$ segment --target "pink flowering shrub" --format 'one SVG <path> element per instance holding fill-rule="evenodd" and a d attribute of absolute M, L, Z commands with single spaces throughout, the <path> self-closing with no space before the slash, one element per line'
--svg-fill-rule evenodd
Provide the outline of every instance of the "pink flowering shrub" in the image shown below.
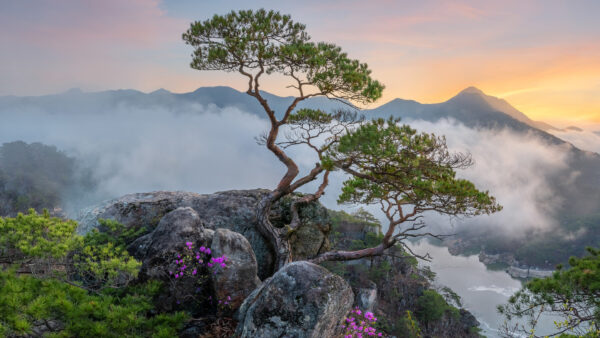
<path fill-rule="evenodd" d="M 226 269 L 228 259 L 225 255 L 218 257 L 212 257 L 212 253 L 210 248 L 202 246 L 197 250 L 195 250 L 192 242 L 186 242 L 185 247 L 182 252 L 176 254 L 174 268 L 168 272 L 172 284 L 182 283 L 184 279 L 189 283 L 189 279 L 193 279 L 197 286 L 195 294 L 200 294 L 204 285 L 206 285 L 211 273 L 215 274 L 221 269 Z M 228 306 L 230 299 L 219 300 L 218 306 Z M 191 298 L 199 302 L 200 300 L 194 295 L 185 295 L 185 298 Z M 209 297 L 209 302 L 213 303 L 212 297 Z"/>
<path fill-rule="evenodd" d="M 347 316 L 344 323 L 342 327 L 344 330 L 343 338 L 360 338 L 372 336 L 380 337 L 384 336 L 382 332 L 379 332 L 372 326 L 376 323 L 377 319 L 372 312 L 364 311 L 366 312 L 361 311 L 358 307 L 355 307 Z"/>

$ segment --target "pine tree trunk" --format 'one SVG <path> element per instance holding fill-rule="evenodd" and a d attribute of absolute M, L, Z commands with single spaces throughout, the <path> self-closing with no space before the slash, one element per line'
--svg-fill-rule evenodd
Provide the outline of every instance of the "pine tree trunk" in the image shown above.
<path fill-rule="evenodd" d="M 271 192 L 260 200 L 257 209 L 257 223 L 259 232 L 266 238 L 275 256 L 274 267 L 273 271 L 275 272 L 291 261 L 291 249 L 288 241 L 283 235 L 282 230 L 273 226 L 269 219 L 271 208 L 274 202 L 278 200 L 279 196 L 277 192 Z"/>

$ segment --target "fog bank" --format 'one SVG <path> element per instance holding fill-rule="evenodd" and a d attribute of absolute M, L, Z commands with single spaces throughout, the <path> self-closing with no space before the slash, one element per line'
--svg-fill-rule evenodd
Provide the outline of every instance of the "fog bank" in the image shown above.
<path fill-rule="evenodd" d="M 186 113 L 176 113 L 166 110 L 132 108 L 124 106 L 106 113 L 50 114 L 41 111 L 1 112 L 0 143 L 20 140 L 54 145 L 77 158 L 82 166 L 91 169 L 98 186 L 97 191 L 90 192 L 86 200 L 71 201 L 71 210 L 108 198 L 112 198 L 129 193 L 159 190 L 181 190 L 205 193 L 233 189 L 274 188 L 285 169 L 267 149 L 256 144 L 253 138 L 268 128 L 268 122 L 252 114 L 232 108 L 219 109 L 214 106 L 192 105 Z M 493 215 L 449 222 L 448 218 L 431 215 L 426 220 L 444 232 L 454 231 L 452 226 L 463 225 L 502 227 L 507 234 L 517 235 L 526 229 L 549 229 L 555 224 L 551 213 L 562 201 L 551 183 L 557 176 L 567 180 L 576 176 L 577 172 L 569 172 L 565 162 L 567 154 L 562 148 L 548 145 L 533 136 L 514 133 L 508 130 L 496 131 L 472 129 L 450 120 L 435 122 L 407 121 L 417 130 L 446 135 L 450 148 L 455 151 L 469 151 L 476 162 L 472 168 L 459 172 L 459 176 L 472 180 L 481 189 L 490 191 L 504 207 L 503 211 Z M 335 172 L 322 201 L 328 208 L 340 208 L 335 202 L 344 176 Z M 290 152 L 305 174 L 317 159 L 309 149 L 291 149 Z M 314 190 L 320 182 L 312 182 L 303 191 Z"/>

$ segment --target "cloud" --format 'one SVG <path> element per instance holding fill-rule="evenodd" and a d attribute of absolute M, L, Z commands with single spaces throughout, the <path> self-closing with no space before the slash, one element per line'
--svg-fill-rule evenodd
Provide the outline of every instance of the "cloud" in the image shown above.
<path fill-rule="evenodd" d="M 561 130 L 561 131 L 550 130 L 549 132 L 558 137 L 573 144 L 575 146 L 583 150 L 594 152 L 600 154 L 600 134 L 595 133 L 590 131 Z"/>
<path fill-rule="evenodd" d="M 446 136 L 448 146 L 452 152 L 470 152 L 476 164 L 470 168 L 456 172 L 458 176 L 473 181 L 480 190 L 489 191 L 504 208 L 499 213 L 468 218 L 452 218 L 432 213 L 426 215 L 425 220 L 431 230 L 440 234 L 456 233 L 462 231 L 485 229 L 491 233 L 508 237 L 519 237 L 530 231 L 538 231 L 543 232 L 555 230 L 557 225 L 556 210 L 564 204 L 562 186 L 571 186 L 573 181 L 580 173 L 568 166 L 569 155 L 565 148 L 549 144 L 533 135 L 517 133 L 507 129 L 501 130 L 475 129 L 467 127 L 453 120 L 441 120 L 435 123 L 420 120 L 404 121 L 417 130 Z M 336 205 L 336 199 L 346 175 L 336 172 L 330 178 L 330 185 L 321 201 L 330 208 L 341 208 L 354 212 L 359 206 L 350 205 L 340 206 Z M 384 230 L 387 228 L 385 217 L 376 204 L 365 208 L 381 220 Z M 556 185 L 557 178 L 563 185 Z M 317 186 L 314 182 L 311 190 Z"/>
<path fill-rule="evenodd" d="M 485 229 L 491 233 L 508 237 L 518 237 L 529 231 L 547 231 L 557 228 L 556 211 L 564 202 L 555 182 L 559 176 L 565 185 L 575 179 L 579 173 L 570 169 L 567 164 L 569 154 L 563 148 L 551 145 L 533 135 L 516 133 L 506 129 L 502 130 L 473 129 L 451 120 L 441 120 L 435 123 L 418 120 L 404 121 L 417 130 L 446 136 L 449 149 L 454 152 L 470 152 L 475 163 L 472 167 L 457 172 L 458 176 L 474 182 L 478 189 L 490 192 L 504 208 L 495 214 L 478 216 L 470 218 L 452 218 L 432 213 L 426 215 L 425 220 L 429 230 L 439 234 L 448 234 L 471 230 Z M 370 206 L 368 210 L 375 214 L 385 223 L 383 215 L 376 206 Z"/>
<path fill-rule="evenodd" d="M 99 183 L 98 188 L 86 201 L 80 201 L 75 207 L 129 193 L 159 190 L 180 190 L 204 193 L 233 189 L 274 188 L 286 170 L 269 151 L 254 142 L 254 137 L 268 128 L 268 122 L 254 115 L 232 108 L 219 109 L 214 106 L 192 105 L 175 113 L 164 109 L 144 109 L 122 106 L 105 112 L 55 113 L 51 114 L 41 111 L 0 112 L 0 143 L 20 140 L 54 145 L 81 160 L 85 167 L 91 168 L 94 176 Z M 533 136 L 513 133 L 507 130 L 497 131 L 471 129 L 452 121 L 445 120 L 435 123 L 420 121 L 408 121 L 415 129 L 446 135 L 451 151 L 470 151 L 476 163 L 473 167 L 458 173 L 462 177 L 472 180 L 481 190 L 489 190 L 505 208 L 495 215 L 450 222 L 447 217 L 428 215 L 427 220 L 445 233 L 454 231 L 450 226 L 487 226 L 501 229 L 507 235 L 518 235 L 529 229 L 551 229 L 555 223 L 552 211 L 563 202 L 551 183 L 558 174 L 564 177 L 575 176 L 577 172 L 570 172 L 566 164 L 567 153 L 561 148 L 548 145 Z M 330 176 L 331 183 L 321 201 L 329 208 L 341 208 L 335 203 L 345 176 L 337 172 Z M 290 149 L 290 155 L 297 160 L 302 172 L 306 173 L 318 159 L 309 149 Z M 316 181 L 302 189 L 306 192 L 314 191 L 320 182 Z M 382 217 L 375 206 L 368 209 Z M 351 211 L 355 206 L 343 206 Z"/>
<path fill-rule="evenodd" d="M 475 162 L 473 167 L 458 172 L 458 176 L 471 180 L 481 190 L 488 190 L 505 209 L 497 213 L 455 221 L 456 230 L 483 227 L 494 233 L 510 237 L 520 236 L 529 231 L 549 231 L 557 227 L 556 211 L 564 202 L 561 197 L 564 191 L 558 191 L 564 186 L 570 186 L 580 173 L 568 166 L 569 154 L 565 148 L 549 144 L 533 135 L 516 133 L 507 129 L 501 130 L 471 129 L 453 121 L 443 120 L 436 123 L 420 121 L 409 121 L 411 125 L 419 130 L 446 135 L 449 148 L 453 151 L 470 152 Z M 448 224 L 448 219 L 430 217 L 433 223 Z M 561 185 L 556 185 L 559 179 Z"/>
<path fill-rule="evenodd" d="M 50 114 L 38 111 L 22 111 L 15 114 L 3 113 L 0 117 L 3 122 L 0 126 L 0 142 L 23 140 L 27 142 L 40 142 L 53 145 L 80 159 L 84 166 L 92 169 L 93 175 L 98 182 L 98 190 L 90 196 L 91 202 L 114 197 L 129 193 L 159 190 L 181 190 L 208 193 L 230 189 L 249 189 L 262 187 L 273 188 L 284 171 L 269 152 L 255 143 L 253 138 L 267 127 L 267 121 L 235 109 L 222 109 L 191 105 L 186 114 L 177 114 L 162 110 L 143 110 L 125 107 L 99 114 L 91 114 L 84 112 L 77 114 Z"/>

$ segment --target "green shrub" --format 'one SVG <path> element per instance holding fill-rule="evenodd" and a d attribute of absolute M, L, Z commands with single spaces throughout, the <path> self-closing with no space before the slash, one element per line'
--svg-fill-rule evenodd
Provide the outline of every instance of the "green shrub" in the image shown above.
<path fill-rule="evenodd" d="M 401 332 L 403 337 L 412 338 L 417 338 L 422 336 L 420 328 L 417 321 L 412 317 L 412 312 L 406 309 L 406 315 L 402 317 L 398 318 L 398 319 L 394 325 L 394 331 Z"/>
<path fill-rule="evenodd" d="M 392 267 L 388 260 L 382 260 L 379 264 L 375 264 L 370 268 L 369 273 L 369 278 L 374 281 L 379 281 L 386 277 L 390 272 L 392 269 Z"/>
<path fill-rule="evenodd" d="M 150 315 L 153 309 L 152 297 L 158 290 L 157 285 L 149 284 L 122 291 L 118 294 L 103 293 L 99 294 L 91 294 L 85 290 L 55 279 L 40 279 L 27 275 L 17 275 L 14 270 L 0 271 L 0 335 L 8 336 L 32 334 L 34 327 L 43 327 L 48 325 L 54 328 L 49 336 L 60 337 L 171 337 L 176 336 L 186 319 L 186 315 L 182 313 Z"/>
<path fill-rule="evenodd" d="M 444 315 L 447 312 L 456 319 L 459 315 L 459 310 L 449 305 L 448 305 L 444 298 L 434 290 L 425 290 L 422 296 L 419 297 L 417 301 L 417 310 L 415 313 L 420 321 L 426 324 L 441 319 Z"/>
<path fill-rule="evenodd" d="M 73 221 L 64 221 L 58 218 L 50 217 L 46 210 L 43 215 L 38 215 L 32 208 L 27 215 L 20 214 L 14 218 L 0 218 L 0 252 L 3 257 L 7 257 L 13 262 L 18 263 L 25 259 L 60 259 L 66 257 L 67 253 L 72 250 L 81 243 L 81 238 L 75 235 L 75 230 L 78 224 Z"/>
<path fill-rule="evenodd" d="M 9 266 L 0 269 L 0 336 L 46 335 L 52 337 L 174 337 L 188 318 L 184 313 L 156 313 L 152 299 L 160 290 L 160 285 L 156 282 L 127 286 L 137 275 L 141 264 L 128 254 L 124 247 L 142 230 L 130 230 L 115 222 L 101 221 L 104 232 L 94 231 L 85 236 L 79 236 L 75 232 L 78 223 L 50 217 L 47 211 L 41 216 L 32 211 L 26 215 L 20 214 L 14 218 L 0 218 L 0 254 L 8 260 Z M 34 267 L 37 265 L 44 266 L 43 270 Z"/>
<path fill-rule="evenodd" d="M 72 256 L 72 262 L 74 278 L 83 283 L 85 287 L 97 290 L 107 287 L 114 288 L 123 287 L 136 278 L 141 267 L 141 263 L 130 256 L 126 249 L 127 244 L 144 232 L 144 229 L 135 230 L 126 228 L 118 222 L 106 220 L 101 220 L 100 224 L 104 231 L 101 232 L 95 229 L 85 235 L 79 247 L 77 247 Z"/>

